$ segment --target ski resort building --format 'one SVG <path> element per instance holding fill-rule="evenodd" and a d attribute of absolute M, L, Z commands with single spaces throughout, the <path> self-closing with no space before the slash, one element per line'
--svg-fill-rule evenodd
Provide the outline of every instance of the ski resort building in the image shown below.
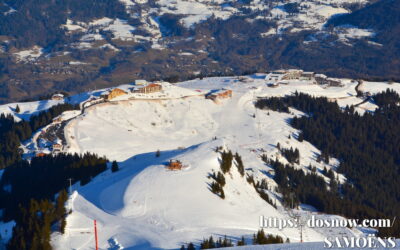
<path fill-rule="evenodd" d="M 283 75 L 282 80 L 290 80 L 299 79 L 301 76 L 303 71 L 301 70 L 289 70 Z"/>
<path fill-rule="evenodd" d="M 342 87 L 345 85 L 338 79 L 328 78 L 328 77 L 322 74 L 319 74 L 315 75 L 315 82 L 316 80 L 317 84 L 324 85 L 328 85 L 332 87 Z"/>
<path fill-rule="evenodd" d="M 275 71 L 274 71 L 268 74 L 265 78 L 265 80 L 272 81 L 277 81 L 281 80 L 286 73 L 286 71 L 284 70 L 277 70 Z"/>
<path fill-rule="evenodd" d="M 136 93 L 146 93 L 144 94 L 151 93 L 160 92 L 162 90 L 162 86 L 159 84 L 152 83 L 145 86 L 138 88 L 133 91 Z"/>
<path fill-rule="evenodd" d="M 170 161 L 167 166 L 167 169 L 175 171 L 176 170 L 181 170 L 183 167 L 182 162 L 178 160 L 170 160 Z"/>
<path fill-rule="evenodd" d="M 52 95 L 51 99 L 54 100 L 63 100 L 64 99 L 64 95 L 62 94 L 56 94 Z"/>
<path fill-rule="evenodd" d="M 302 80 L 314 80 L 315 73 L 313 72 L 302 72 L 302 73 L 299 79 Z"/>
<path fill-rule="evenodd" d="M 266 76 L 265 80 L 270 81 L 291 80 L 300 79 L 302 76 L 304 71 L 295 69 L 291 69 L 289 70 L 277 70 L 272 72 Z"/>
<path fill-rule="evenodd" d="M 119 96 L 121 96 L 126 94 L 128 93 L 123 90 L 118 88 L 116 88 L 109 91 L 103 92 L 101 95 L 102 98 L 106 100 L 110 100 L 115 98 Z"/>
<path fill-rule="evenodd" d="M 214 101 L 218 100 L 219 99 L 226 99 L 232 97 L 232 90 L 226 89 L 222 89 L 210 93 L 206 95 L 206 99 L 210 99 Z"/>
<path fill-rule="evenodd" d="M 59 143 L 56 143 L 52 145 L 52 153 L 55 154 L 60 153 L 63 149 L 63 145 Z"/>
<path fill-rule="evenodd" d="M 43 157 L 47 155 L 47 154 L 43 152 L 39 152 L 35 154 L 35 157 Z"/>
<path fill-rule="evenodd" d="M 135 80 L 134 84 L 137 86 L 143 86 L 147 84 L 147 81 L 145 80 L 139 79 L 141 80 Z"/>

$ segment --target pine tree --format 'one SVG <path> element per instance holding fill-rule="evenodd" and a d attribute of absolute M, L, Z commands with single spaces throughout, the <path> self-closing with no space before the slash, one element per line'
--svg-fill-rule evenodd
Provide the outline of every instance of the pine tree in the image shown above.
<path fill-rule="evenodd" d="M 220 193 L 220 197 L 223 199 L 225 199 L 225 196 L 224 191 L 221 187 Z"/>
<path fill-rule="evenodd" d="M 118 164 L 115 160 L 112 162 L 111 171 L 114 172 L 115 172 L 119 170 L 119 168 Z"/>
<path fill-rule="evenodd" d="M 240 176 L 244 176 L 244 167 L 243 162 L 240 155 L 237 153 L 236 152 L 235 157 L 236 165 L 240 174 L 242 175 Z"/>
<path fill-rule="evenodd" d="M 55 217 L 60 218 L 60 232 L 63 234 L 65 230 L 66 225 L 66 221 L 65 217 L 66 215 L 65 202 L 67 201 L 68 197 L 68 195 L 65 189 L 63 189 L 63 190 L 59 192 L 56 202 L 56 204 Z"/>
<path fill-rule="evenodd" d="M 20 113 L 20 108 L 18 104 L 15 109 L 16 114 L 17 113 Z"/>
<path fill-rule="evenodd" d="M 188 244 L 187 250 L 195 250 L 194 244 L 191 242 Z"/>
<path fill-rule="evenodd" d="M 220 172 L 218 172 L 216 179 L 216 180 L 220 185 L 221 187 L 225 186 L 226 183 L 224 175 Z"/>
<path fill-rule="evenodd" d="M 228 172 L 229 172 L 230 169 L 232 165 L 233 155 L 231 151 L 225 152 L 227 151 L 225 151 L 221 153 L 221 161 L 220 165 L 221 169 L 224 174 Z"/>
<path fill-rule="evenodd" d="M 299 142 L 303 142 L 304 138 L 304 136 L 302 132 L 300 132 L 298 136 L 298 140 Z"/>
<path fill-rule="evenodd" d="M 237 246 L 242 246 L 246 245 L 244 237 L 242 235 L 241 241 L 240 239 L 237 243 Z"/>

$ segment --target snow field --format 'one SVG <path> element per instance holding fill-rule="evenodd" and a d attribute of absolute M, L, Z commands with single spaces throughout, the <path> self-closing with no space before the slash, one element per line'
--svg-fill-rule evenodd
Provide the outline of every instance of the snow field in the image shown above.
<path fill-rule="evenodd" d="M 307 81 L 291 81 L 276 88 L 268 88 L 263 75 L 253 75 L 251 83 L 241 83 L 236 77 L 209 78 L 194 80 L 167 87 L 165 92 L 147 99 L 123 97 L 110 103 L 101 104 L 88 108 L 83 116 L 76 117 L 65 129 L 71 152 L 93 152 L 119 162 L 121 170 L 115 173 L 106 171 L 84 187 L 75 186 L 76 192 L 69 202 L 73 212 L 67 219 L 67 234 L 53 236 L 53 243 L 56 249 L 93 249 L 93 240 L 90 231 L 94 219 L 98 220 L 101 248 L 116 247 L 134 249 L 161 248 L 177 248 L 190 241 L 198 243 L 205 237 L 226 235 L 230 237 L 251 236 L 259 227 L 259 215 L 281 218 L 290 218 L 288 212 L 283 209 L 279 200 L 280 194 L 274 191 L 273 170 L 262 162 L 260 155 L 265 154 L 285 162 L 275 145 L 279 142 L 284 147 L 298 148 L 301 156 L 300 165 L 293 166 L 307 172 L 309 163 L 317 168 L 319 174 L 325 168 L 335 170 L 339 162 L 333 158 L 328 165 L 315 161 L 319 150 L 306 141 L 300 142 L 295 139 L 298 132 L 287 124 L 288 119 L 302 113 L 295 110 L 290 114 L 254 109 L 254 100 L 261 96 L 282 96 L 299 91 L 316 96 L 325 96 L 338 101 L 341 106 L 360 103 L 362 99 L 355 97 L 355 84 L 344 78 L 344 88 L 319 86 Z M 239 153 L 242 157 L 246 170 L 246 174 L 253 175 L 256 181 L 265 179 L 271 187 L 267 194 L 277 203 L 277 210 L 260 198 L 254 188 L 239 174 L 234 164 L 229 173 L 225 174 L 226 183 L 224 190 L 226 198 L 222 200 L 208 189 L 212 179 L 206 178 L 210 173 L 219 171 L 219 155 L 214 149 L 220 146 Z M 330 230 L 306 228 L 304 241 L 321 241 L 326 235 L 358 235 L 363 234 L 358 230 Z M 233 89 L 233 97 L 216 103 L 200 95 L 178 98 L 186 93 L 203 93 L 222 88 Z M 300 240 L 299 229 L 287 228 L 281 231 L 277 229 L 266 229 L 267 233 L 277 234 L 296 243 Z M 385 83 L 366 83 L 365 89 L 375 93 L 390 87 L 400 91 L 398 84 L 389 85 Z M 185 167 L 179 171 L 165 170 L 167 161 L 179 159 Z M 333 215 L 320 215 L 302 208 L 298 212 L 305 219 L 312 214 L 322 217 L 329 217 Z M 364 110 L 372 111 L 375 107 L 373 103 L 365 103 Z M 345 176 L 339 175 L 340 182 L 346 181 Z M 155 157 L 157 149 L 161 151 L 160 157 Z"/>

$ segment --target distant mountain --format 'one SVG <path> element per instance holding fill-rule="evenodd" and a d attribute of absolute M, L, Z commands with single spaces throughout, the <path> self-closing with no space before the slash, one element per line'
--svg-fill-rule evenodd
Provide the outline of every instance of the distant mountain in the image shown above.
<path fill-rule="evenodd" d="M 18 1 L 2 0 L 0 4 L 0 70 L 0 102 L 5 102 L 35 98 L 61 90 L 73 93 L 130 82 L 136 79 L 166 79 L 170 81 L 182 80 L 202 76 L 237 75 L 280 68 L 301 68 L 334 76 L 376 79 L 400 79 L 398 60 L 399 48 L 397 39 L 399 2 L 384 0 L 379 1 L 331 0 L 322 2 L 311 0 L 304 1 L 294 0 L 289 1 L 277 0 L 268 1 L 254 0 L 239 1 L 179 0 L 173 2 L 164 0 L 120 0 L 54 1 L 48 0 L 36 1 L 32 0 Z"/>
<path fill-rule="evenodd" d="M 360 28 L 367 29 L 374 29 L 378 34 L 383 33 L 390 29 L 392 32 L 394 28 L 398 32 L 400 25 L 400 2 L 395 0 L 382 0 L 351 13 L 345 15 L 341 15 L 337 17 L 328 22 L 336 26 L 343 25 L 352 25 Z"/>

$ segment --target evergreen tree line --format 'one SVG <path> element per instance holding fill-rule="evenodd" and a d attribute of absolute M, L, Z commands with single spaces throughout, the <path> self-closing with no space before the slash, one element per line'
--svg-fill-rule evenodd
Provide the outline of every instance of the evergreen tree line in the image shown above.
<path fill-rule="evenodd" d="M 232 152 L 230 150 L 228 151 L 222 151 L 221 154 L 220 167 L 222 172 L 221 174 L 220 170 L 216 176 L 214 172 L 208 176 L 215 180 L 210 184 L 210 186 L 211 192 L 212 192 L 217 195 L 223 199 L 225 198 L 225 194 L 223 188 L 225 184 L 225 179 L 224 174 L 230 171 L 231 165 L 232 167 L 233 156 Z M 219 149 L 220 148 L 215 149 L 218 151 Z"/>
<path fill-rule="evenodd" d="M 264 232 L 262 228 L 261 230 L 258 230 L 257 234 L 254 234 L 253 237 L 253 245 L 257 245 L 274 244 L 279 244 L 284 242 L 282 237 L 281 237 L 277 235 L 275 236 L 271 234 L 267 234 L 267 236 Z M 286 242 L 289 243 L 289 239 L 287 239 Z"/>
<path fill-rule="evenodd" d="M 66 224 L 66 219 L 67 212 L 64 205 L 69 196 L 65 190 L 68 186 L 68 179 L 72 178 L 73 183 L 79 182 L 84 185 L 97 175 L 107 168 L 107 160 L 96 155 L 87 153 L 83 155 L 59 154 L 55 156 L 50 155 L 32 158 L 30 162 L 24 161 L 20 161 L 12 165 L 5 169 L 0 182 L 0 209 L 3 209 L 3 220 L 15 220 L 16 225 L 13 229 L 13 235 L 8 245 L 8 249 L 16 249 L 20 250 L 31 249 L 51 249 L 50 240 L 50 235 L 52 231 L 57 230 L 63 234 Z M 58 192 L 57 198 L 54 196 Z"/>
<path fill-rule="evenodd" d="M 288 107 L 292 107 L 304 112 L 308 116 L 294 117 L 291 121 L 291 125 L 295 128 L 301 130 L 303 138 L 321 150 L 324 161 L 329 160 L 329 155 L 336 157 L 340 160 L 338 171 L 346 176 L 351 184 L 340 185 L 340 192 L 334 191 L 337 196 L 333 196 L 323 188 L 322 182 L 313 177 L 298 173 L 297 181 L 307 183 L 304 179 L 309 179 L 310 183 L 304 187 L 298 195 L 298 199 L 306 203 L 313 204 L 321 211 L 340 214 L 348 217 L 359 218 L 387 218 L 400 217 L 400 183 L 397 179 L 400 173 L 400 120 L 399 95 L 392 89 L 372 96 L 373 101 L 379 106 L 373 113 L 367 112 L 361 116 L 355 110 L 353 106 L 341 109 L 336 102 L 330 102 L 324 97 L 312 97 L 308 95 L 296 92 L 294 95 L 281 98 L 268 98 L 257 100 L 256 106 L 263 109 L 267 108 L 280 111 Z M 277 168 L 277 180 L 281 182 L 280 188 L 287 186 L 293 189 L 294 185 L 284 181 L 288 174 L 296 174 L 290 168 Z M 397 220 L 392 228 L 383 228 L 379 230 L 381 236 L 400 237 L 400 224 Z M 322 189 L 322 193 L 311 187 L 311 183 Z M 325 198 L 331 195 L 331 199 Z"/>
<path fill-rule="evenodd" d="M 225 198 L 225 194 L 223 188 L 224 187 L 226 183 L 225 179 L 224 174 L 230 171 L 232 164 L 233 160 L 235 160 L 235 166 L 237 167 L 238 171 L 243 178 L 244 174 L 244 165 L 240 155 L 236 152 L 234 156 L 230 150 L 228 151 L 222 151 L 221 154 L 220 167 L 221 171 L 219 171 L 216 175 L 215 172 L 211 173 L 208 177 L 213 179 L 214 180 L 210 185 L 210 191 L 217 195 L 223 199 Z M 220 147 L 216 149 L 217 153 L 221 148 Z"/>
<path fill-rule="evenodd" d="M 50 242 L 52 227 L 56 226 L 56 230 L 64 234 L 66 223 L 65 219 L 67 212 L 64 205 L 68 197 L 67 193 L 64 188 L 59 194 L 54 205 L 50 200 L 46 199 L 39 202 L 33 199 L 31 199 L 28 207 L 26 208 L 20 205 L 19 214 L 16 218 L 16 225 L 13 229 L 13 235 L 7 246 L 7 249 L 14 250 L 23 250 L 27 249 L 34 250 L 48 250 L 52 249 Z"/>
<path fill-rule="evenodd" d="M 258 233 L 253 234 L 252 244 L 255 245 L 278 244 L 284 243 L 283 238 L 277 235 L 275 236 L 271 234 L 267 234 L 261 229 L 256 232 Z M 208 239 L 204 239 L 200 244 L 200 249 L 209 249 L 218 248 L 233 247 L 234 245 L 231 239 L 228 239 L 225 234 L 224 238 L 219 237 L 219 238 L 216 242 L 211 235 Z M 191 241 L 186 248 L 185 245 L 181 245 L 181 250 L 194 250 L 196 249 L 193 243 Z M 237 241 L 237 246 L 246 246 L 246 241 L 243 235 L 240 240 Z M 286 239 L 285 243 L 290 243 L 289 239 Z"/>
<path fill-rule="evenodd" d="M 65 104 L 60 104 L 50 108 L 46 111 L 42 111 L 36 115 L 31 116 L 30 120 L 28 121 L 23 120 L 19 122 L 16 122 L 11 114 L 6 115 L 2 113 L 0 116 L 0 169 L 8 167 L 16 162 L 21 160 L 21 153 L 19 148 L 22 141 L 29 139 L 35 131 L 42 127 L 47 125 L 52 122 L 53 119 L 58 116 L 63 112 L 69 110 L 79 109 L 79 105 Z"/>
<path fill-rule="evenodd" d="M 206 249 L 219 248 L 230 247 L 234 246 L 231 239 L 227 239 L 226 234 L 222 240 L 221 236 L 217 241 L 214 241 L 213 237 L 211 235 L 209 239 L 204 239 L 200 245 L 200 249 Z"/>
<path fill-rule="evenodd" d="M 244 165 L 241 157 L 237 152 L 234 157 L 236 164 L 235 164 L 238 170 L 238 171 L 243 178 L 245 171 L 244 169 Z"/>
<path fill-rule="evenodd" d="M 48 155 L 41 157 L 33 157 L 30 162 L 26 161 L 20 161 L 6 168 L 0 181 L 0 209 L 4 209 L 3 218 L 5 220 L 17 219 L 18 215 L 19 206 L 27 207 L 32 198 L 38 201 L 46 199 L 53 200 L 56 193 L 63 189 L 67 189 L 69 184 L 68 179 L 72 178 L 73 183 L 80 182 L 81 185 L 85 185 L 94 177 L 107 169 L 107 159 L 93 154 L 87 153 L 83 155 L 73 154 Z"/>
<path fill-rule="evenodd" d="M 275 203 L 269 196 L 265 191 L 265 190 L 269 190 L 268 187 L 268 185 L 265 179 L 262 179 L 260 183 L 260 181 L 255 182 L 254 177 L 253 175 L 247 175 L 247 179 L 246 177 L 247 182 L 253 186 L 258 194 L 260 195 L 260 197 L 271 205 L 276 208 L 276 204 Z"/>
<path fill-rule="evenodd" d="M 301 203 L 305 203 L 313 206 L 320 211 L 336 214 L 346 215 L 359 213 L 358 218 L 363 218 L 363 216 L 369 216 L 380 215 L 378 212 L 365 206 L 353 204 L 347 199 L 343 199 L 339 197 L 339 186 L 337 181 L 333 176 L 330 180 L 328 185 L 323 177 L 319 176 L 314 170 L 311 174 L 305 174 L 303 170 L 299 169 L 294 169 L 291 165 L 287 164 L 285 165 L 277 160 L 268 159 L 263 157 L 267 164 L 274 168 L 275 172 L 274 179 L 278 185 L 278 190 L 282 195 L 282 202 L 285 207 L 296 208 Z"/>
<path fill-rule="evenodd" d="M 212 192 L 217 195 L 223 199 L 225 198 L 225 194 L 224 193 L 223 188 L 226 182 L 225 183 L 225 178 L 223 174 L 219 171 L 217 175 L 214 172 L 208 176 L 214 180 L 210 185 L 211 192 Z"/>
<path fill-rule="evenodd" d="M 67 178 L 72 178 L 74 183 L 79 182 L 84 185 L 101 172 L 107 168 L 107 159 L 88 153 L 83 155 L 59 154 L 55 156 L 51 155 L 32 158 L 30 162 L 22 160 L 19 148 L 22 141 L 29 139 L 36 130 L 47 125 L 64 111 L 78 109 L 80 105 L 60 104 L 47 110 L 32 116 L 29 121 L 16 122 L 12 115 L 0 114 L 0 168 L 5 168 L 0 181 L 0 208 L 3 212 L 1 219 L 6 221 L 13 220 L 17 223 L 13 230 L 13 236 L 8 245 L 8 249 L 51 249 L 50 240 L 51 231 L 55 229 L 63 233 L 66 225 L 65 219 L 67 212 L 64 206 L 68 196 L 65 190 L 68 186 Z M 54 196 L 58 193 L 57 199 Z"/>

